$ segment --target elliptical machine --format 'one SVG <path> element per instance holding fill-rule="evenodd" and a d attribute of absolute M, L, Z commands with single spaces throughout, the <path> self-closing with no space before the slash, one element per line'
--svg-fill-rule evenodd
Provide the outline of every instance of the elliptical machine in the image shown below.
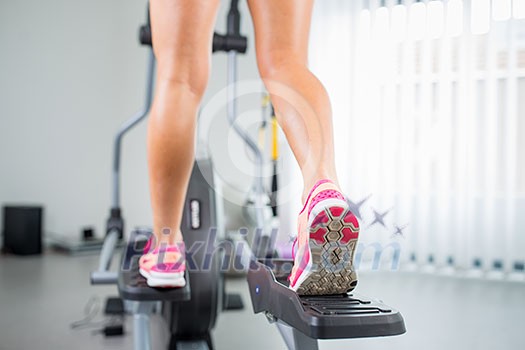
<path fill-rule="evenodd" d="M 223 294 L 223 279 L 219 269 L 221 254 L 210 254 L 222 233 L 220 220 L 222 207 L 220 199 L 216 197 L 211 161 L 207 159 L 197 159 L 194 165 L 185 201 L 182 229 L 187 247 L 192 247 L 193 243 L 208 242 L 207 248 L 187 253 L 186 287 L 170 289 L 149 288 L 138 270 L 138 259 L 151 232 L 144 230 L 134 230 L 122 255 L 121 266 L 117 273 L 109 271 L 116 244 L 124 238 L 124 221 L 121 214 L 120 199 L 120 162 L 121 144 L 123 136 L 145 118 L 151 106 L 155 60 L 151 46 L 151 35 L 148 12 L 148 23 L 140 28 L 140 43 L 149 47 L 149 53 L 146 84 L 146 96 L 143 108 L 121 126 L 115 138 L 113 172 L 113 198 L 105 241 L 101 253 L 98 270 L 91 275 L 91 284 L 117 284 L 120 296 L 134 313 L 134 349 L 139 350 L 151 350 L 151 340 L 149 326 L 149 315 L 161 304 L 161 312 L 169 327 L 171 334 L 169 350 L 195 349 L 199 350 L 214 349 L 210 333 L 214 326 L 219 311 L 243 307 L 239 296 Z M 399 312 L 380 302 L 353 294 L 301 297 L 287 287 L 287 278 L 294 261 L 275 259 L 271 254 L 272 246 L 270 238 L 263 234 L 250 262 L 248 281 L 253 309 L 255 313 L 263 312 L 269 321 L 276 324 L 289 350 L 318 350 L 318 339 L 336 339 L 398 335 L 405 332 L 404 320 Z M 238 53 L 245 53 L 248 39 L 240 34 L 240 14 L 238 8 L 238 0 L 232 0 L 227 20 L 227 31 L 226 35 L 214 34 L 212 50 L 228 52 L 228 119 L 237 133 L 254 153 L 257 167 L 256 191 L 263 191 L 262 177 L 263 160 L 262 153 L 256 143 L 235 122 L 236 112 L 235 101 L 236 61 Z M 263 203 L 257 202 L 255 206 L 257 228 L 264 227 Z M 207 268 L 198 269 L 195 262 L 207 262 Z"/>

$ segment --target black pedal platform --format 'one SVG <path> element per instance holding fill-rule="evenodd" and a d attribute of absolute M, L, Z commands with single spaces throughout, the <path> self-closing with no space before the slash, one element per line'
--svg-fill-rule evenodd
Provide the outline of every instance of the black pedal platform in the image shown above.
<path fill-rule="evenodd" d="M 141 252 L 145 242 L 144 240 L 138 241 L 136 235 L 132 234 L 126 248 L 123 252 L 121 264 L 118 277 L 118 288 L 121 298 L 125 300 L 140 301 L 186 301 L 191 299 L 191 293 L 189 275 L 187 271 L 185 272 L 186 286 L 178 288 L 153 288 L 148 286 L 144 277 L 140 274 L 138 261 L 141 254 L 136 252 Z"/>
<path fill-rule="evenodd" d="M 399 335 L 406 332 L 404 321 L 402 315 L 392 308 L 380 302 L 353 293 L 349 294 L 318 296 L 300 296 L 288 287 L 287 277 L 294 261 L 273 259 L 262 262 L 253 262 L 248 274 L 248 280 L 253 308 L 255 313 L 264 312 L 270 317 L 283 322 L 314 339 L 332 339 L 374 337 Z"/>

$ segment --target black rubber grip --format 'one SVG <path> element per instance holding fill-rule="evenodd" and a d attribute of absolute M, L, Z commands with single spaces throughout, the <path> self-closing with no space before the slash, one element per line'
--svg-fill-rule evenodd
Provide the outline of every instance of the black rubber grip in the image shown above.
<path fill-rule="evenodd" d="M 243 36 L 235 35 L 221 35 L 214 32 L 213 43 L 213 52 L 222 52 L 235 51 L 239 53 L 245 53 L 247 50 L 247 38 Z M 139 41 L 141 45 L 152 46 L 151 26 L 147 25 L 140 26 L 139 35 Z"/>
<path fill-rule="evenodd" d="M 141 44 L 142 45 L 148 46 L 152 46 L 152 42 L 151 29 L 149 25 L 144 25 L 140 27 L 139 32 L 139 41 Z"/>
<path fill-rule="evenodd" d="M 247 38 L 243 36 L 235 35 L 222 35 L 215 33 L 213 40 L 213 52 L 224 51 L 222 52 L 235 51 L 241 53 L 245 53 L 247 50 Z"/>

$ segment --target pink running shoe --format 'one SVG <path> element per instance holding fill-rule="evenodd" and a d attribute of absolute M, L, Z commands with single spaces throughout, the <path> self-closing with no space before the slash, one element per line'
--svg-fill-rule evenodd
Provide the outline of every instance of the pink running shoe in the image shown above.
<path fill-rule="evenodd" d="M 144 249 L 144 253 L 139 260 L 139 271 L 141 275 L 145 277 L 149 287 L 183 287 L 186 283 L 184 275 L 185 271 L 185 251 L 183 242 L 173 245 L 163 245 L 152 250 L 152 239 L 150 239 Z"/>
<path fill-rule="evenodd" d="M 294 258 L 294 265 L 289 278 L 291 289 L 302 295 L 323 295 L 349 293 L 357 286 L 357 274 L 353 267 L 353 258 L 359 234 L 359 224 L 356 217 L 350 210 L 344 197 L 330 180 L 320 180 L 313 187 L 298 218 L 298 237 L 294 245 L 298 242 L 298 248 Z"/>

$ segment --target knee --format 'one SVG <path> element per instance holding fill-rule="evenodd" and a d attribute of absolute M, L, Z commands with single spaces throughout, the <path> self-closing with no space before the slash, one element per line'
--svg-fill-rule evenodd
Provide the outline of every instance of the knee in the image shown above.
<path fill-rule="evenodd" d="M 279 80 L 282 76 L 288 72 L 292 72 L 298 69 L 302 69 L 307 67 L 306 59 L 290 50 L 275 50 L 271 51 L 267 50 L 262 50 L 257 53 L 257 59 L 259 72 L 261 77 L 264 81 Z"/>
<path fill-rule="evenodd" d="M 181 89 L 199 99 L 203 96 L 208 83 L 210 67 L 209 66 L 209 60 L 205 59 L 184 57 L 167 57 L 169 58 L 158 59 L 157 76 L 157 85 L 169 89 Z"/>

